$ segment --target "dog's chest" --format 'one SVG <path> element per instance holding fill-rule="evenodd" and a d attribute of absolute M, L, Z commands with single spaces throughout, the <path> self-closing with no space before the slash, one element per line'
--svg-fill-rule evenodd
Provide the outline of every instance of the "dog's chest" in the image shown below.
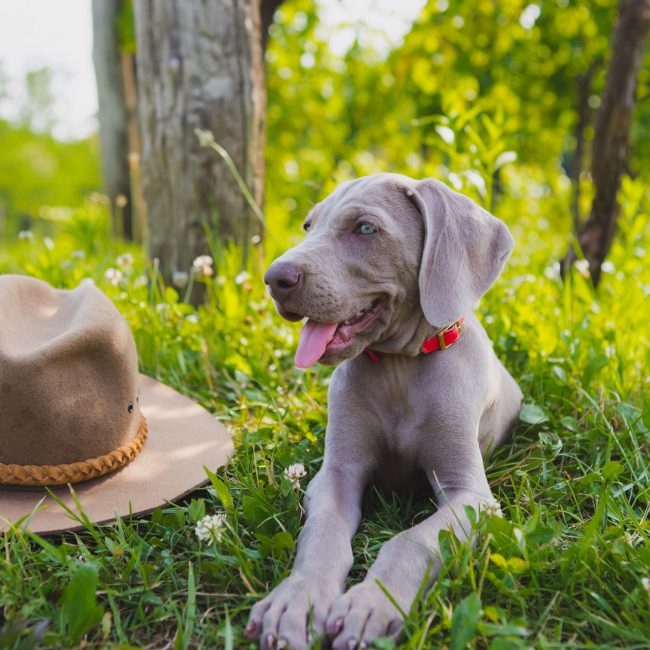
<path fill-rule="evenodd" d="M 415 419 L 411 414 L 397 411 L 384 419 L 381 433 L 380 450 L 377 467 L 376 480 L 385 489 L 402 493 L 421 492 L 428 487 L 428 482 L 420 464 L 421 458 L 421 432 Z"/>
<path fill-rule="evenodd" d="M 423 397 L 420 384 L 417 378 L 398 372 L 390 372 L 394 369 L 389 366 L 383 369 L 384 373 L 374 379 L 372 405 L 380 426 L 380 442 L 382 463 L 395 468 L 401 473 L 417 468 L 422 435 L 421 421 L 423 412 L 420 401 Z"/>

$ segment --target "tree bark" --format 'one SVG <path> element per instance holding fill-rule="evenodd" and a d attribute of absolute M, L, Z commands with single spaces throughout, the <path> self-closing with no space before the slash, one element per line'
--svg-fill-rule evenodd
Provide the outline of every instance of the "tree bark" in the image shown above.
<path fill-rule="evenodd" d="M 138 104 L 142 142 L 141 168 L 145 200 L 147 204 L 149 251 L 152 257 L 159 259 L 163 275 L 168 281 L 176 271 L 188 272 L 195 257 L 210 253 L 205 228 L 215 231 L 225 240 L 234 240 L 243 246 L 245 256 L 252 234 L 261 233 L 262 228 L 227 167 L 215 151 L 200 146 L 194 129 L 205 129 L 213 132 L 215 140 L 227 150 L 256 201 L 261 205 L 263 198 L 263 160 L 265 97 L 261 41 L 259 0 L 225 0 L 218 2 L 195 0 L 134 0 L 137 48 Z"/>
<path fill-rule="evenodd" d="M 577 77 L 577 120 L 575 130 L 576 145 L 572 162 L 570 168 L 570 176 L 573 186 L 572 212 L 574 231 L 578 235 L 582 221 L 580 206 L 581 194 L 580 190 L 582 173 L 584 169 L 585 143 L 585 132 L 590 123 L 591 113 L 589 105 L 589 98 L 591 94 L 593 77 L 600 62 L 594 61 L 586 72 Z"/>
<path fill-rule="evenodd" d="M 123 83 L 116 21 L 121 8 L 122 0 L 92 0 L 93 26 L 93 59 L 97 83 L 99 110 L 101 161 L 105 191 L 111 202 L 114 231 L 128 239 L 132 238 L 131 192 L 130 185 L 128 136 L 127 129 L 128 119 L 123 90 Z"/>
<path fill-rule="evenodd" d="M 592 281 L 597 286 L 601 273 L 601 266 L 611 247 L 615 235 L 619 207 L 617 198 L 622 176 L 627 169 L 630 149 L 629 136 L 633 115 L 638 74 L 643 62 L 645 43 L 650 25 L 650 0 L 620 0 L 618 18 L 614 33 L 612 51 L 600 108 L 596 118 L 591 160 L 591 172 L 595 193 L 589 218 L 579 231 L 578 240 L 586 258 L 589 262 Z"/>

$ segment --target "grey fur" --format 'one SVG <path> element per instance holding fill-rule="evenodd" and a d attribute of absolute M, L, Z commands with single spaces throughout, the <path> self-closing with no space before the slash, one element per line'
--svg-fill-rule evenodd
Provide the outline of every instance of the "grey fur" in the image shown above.
<path fill-rule="evenodd" d="M 249 638 L 259 638 L 263 650 L 275 647 L 306 648 L 309 644 L 308 621 L 316 635 L 326 631 L 335 650 L 362 647 L 376 637 L 399 632 L 402 616 L 379 586 L 378 580 L 406 613 L 425 579 L 433 580 L 438 572 L 437 548 L 439 531 L 451 528 L 463 540 L 471 528 L 463 506 L 477 507 L 491 496 L 483 464 L 483 455 L 505 441 L 520 409 L 522 392 L 494 354 L 490 341 L 471 309 L 498 276 L 514 244 L 505 224 L 435 179 L 417 182 L 401 175 L 381 174 L 344 183 L 309 213 L 310 230 L 304 241 L 274 262 L 296 264 L 302 272 L 301 287 L 277 305 L 280 313 L 292 319 L 305 315 L 319 322 L 342 322 L 380 297 L 385 305 L 379 317 L 343 353 L 326 353 L 321 362 L 339 364 L 333 375 L 328 395 L 329 411 L 323 466 L 308 486 L 305 502 L 307 520 L 300 535 L 292 574 L 253 608 L 246 631 Z M 371 480 L 400 491 L 415 489 L 425 475 L 440 507 L 434 515 L 385 543 L 364 580 L 344 593 L 344 583 L 353 561 L 350 541 L 360 523 L 362 493 Z M 461 317 L 465 317 L 461 340 L 448 349 L 427 355 L 419 354 L 423 341 Z M 374 223 L 381 231 L 373 235 L 351 234 L 359 220 Z M 382 354 L 376 365 L 362 351 L 368 346 Z"/>

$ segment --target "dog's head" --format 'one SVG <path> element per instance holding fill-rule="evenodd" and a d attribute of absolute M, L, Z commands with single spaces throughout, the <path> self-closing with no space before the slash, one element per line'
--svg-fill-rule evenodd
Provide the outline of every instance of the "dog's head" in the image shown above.
<path fill-rule="evenodd" d="M 496 279 L 511 251 L 514 242 L 505 224 L 464 196 L 433 179 L 418 181 L 397 174 L 379 174 L 344 183 L 312 209 L 304 224 L 306 238 L 274 262 L 264 276 L 279 313 L 288 320 L 308 319 L 303 329 L 296 357 L 296 366 L 307 367 L 319 361 L 332 364 L 354 357 L 369 346 L 396 352 L 415 338 L 450 325 L 470 310 Z"/>

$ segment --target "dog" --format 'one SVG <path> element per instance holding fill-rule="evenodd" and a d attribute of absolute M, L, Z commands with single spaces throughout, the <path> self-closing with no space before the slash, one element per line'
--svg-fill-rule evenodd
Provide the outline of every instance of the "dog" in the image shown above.
<path fill-rule="evenodd" d="M 472 527 L 464 506 L 477 510 L 492 498 L 484 467 L 483 457 L 507 439 L 522 405 L 522 391 L 495 355 L 488 336 L 471 310 L 501 272 L 515 242 L 505 224 L 465 196 L 432 179 L 417 181 L 402 175 L 383 173 L 345 182 L 311 210 L 304 224 L 305 239 L 273 262 L 264 276 L 280 315 L 290 321 L 306 320 L 295 357 L 297 367 L 309 367 L 317 362 L 336 365 L 328 391 L 329 414 L 322 467 L 307 487 L 305 501 L 306 521 L 298 539 L 295 563 L 291 574 L 252 609 L 245 633 L 249 639 L 259 639 L 262 648 L 306 648 L 313 637 L 325 634 L 335 650 L 366 647 L 375 637 L 397 634 L 422 584 L 433 581 L 439 569 L 438 534 L 451 529 L 461 540 L 468 539 Z M 385 543 L 363 581 L 344 592 L 345 579 L 354 562 L 350 542 L 360 522 L 363 491 L 372 482 L 390 490 L 415 490 L 424 478 L 439 504 L 435 514 Z"/>

